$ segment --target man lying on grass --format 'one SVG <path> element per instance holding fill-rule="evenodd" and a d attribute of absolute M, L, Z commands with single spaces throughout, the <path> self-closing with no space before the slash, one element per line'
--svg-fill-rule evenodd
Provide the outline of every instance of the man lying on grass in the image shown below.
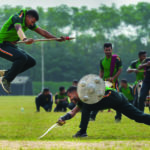
<path fill-rule="evenodd" d="M 136 122 L 143 123 L 149 125 L 150 125 L 150 115 L 144 113 L 129 103 L 125 96 L 121 93 L 113 89 L 105 87 L 102 79 L 95 75 L 87 75 L 81 79 L 77 87 L 72 86 L 68 89 L 67 93 L 69 97 L 77 102 L 77 106 L 70 112 L 61 117 L 58 121 L 58 125 L 62 125 L 66 122 L 64 121 L 73 118 L 82 108 L 82 114 L 80 126 L 81 129 L 72 137 L 86 137 L 87 133 L 86 132 L 89 120 L 90 112 L 93 110 L 101 110 L 111 108 L 123 114 L 129 118 L 136 121 Z"/>

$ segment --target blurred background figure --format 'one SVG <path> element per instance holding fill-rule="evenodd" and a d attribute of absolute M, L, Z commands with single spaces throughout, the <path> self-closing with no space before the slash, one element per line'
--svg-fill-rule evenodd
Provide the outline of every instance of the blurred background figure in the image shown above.
<path fill-rule="evenodd" d="M 36 96 L 35 102 L 36 104 L 36 108 L 37 112 L 40 112 L 40 107 L 42 107 L 46 110 L 44 111 L 50 112 L 52 109 L 53 102 L 53 98 L 52 94 L 49 89 L 50 88 L 44 88 L 42 93 L 39 94 L 37 98 Z"/>
<path fill-rule="evenodd" d="M 119 91 L 124 94 L 124 95 L 131 104 L 133 104 L 134 96 L 132 87 L 130 87 L 126 79 L 122 79 L 120 84 L 120 88 Z M 122 117 L 122 114 L 121 113 L 117 113 L 117 116 L 116 117 L 120 119 L 116 120 L 116 122 L 117 122 L 121 121 Z"/>
<path fill-rule="evenodd" d="M 142 111 L 144 112 L 144 110 L 146 98 L 148 96 L 150 89 L 150 57 L 149 57 L 145 59 L 139 67 L 138 70 L 139 68 L 139 70 L 144 68 L 145 70 L 145 75 L 142 86 L 140 91 L 139 104 L 138 108 Z"/>
<path fill-rule="evenodd" d="M 133 104 L 134 97 L 133 92 L 133 90 L 131 86 L 130 87 L 126 79 L 122 79 L 121 82 L 121 86 L 119 90 L 121 91 L 119 92 L 122 92 L 126 97 L 131 104 Z"/>
<path fill-rule="evenodd" d="M 142 50 L 143 51 L 139 51 L 138 55 L 138 59 L 131 62 L 131 63 L 127 70 L 128 73 L 135 73 L 136 75 L 136 79 L 134 83 L 133 89 L 134 95 L 134 103 L 133 101 L 134 106 L 138 107 L 139 103 L 139 99 L 141 87 L 140 84 L 141 86 L 141 81 L 145 80 L 144 79 L 145 71 L 145 69 L 143 68 L 139 70 L 138 68 L 146 58 L 147 56 L 147 52 Z"/>
<path fill-rule="evenodd" d="M 68 108 L 71 110 L 76 106 L 76 102 L 74 100 L 70 100 L 72 101 L 68 104 Z M 78 83 L 78 80 L 76 79 L 74 79 L 72 83 L 72 85 L 77 87 Z"/>
<path fill-rule="evenodd" d="M 73 86 L 77 86 L 78 84 L 78 80 L 76 79 L 74 79 L 72 83 Z"/>
<path fill-rule="evenodd" d="M 55 107 L 54 112 L 66 112 L 67 111 L 67 107 L 69 103 L 69 99 L 66 93 L 65 87 L 61 86 L 59 89 L 59 93 L 55 95 L 55 99 L 56 109 Z"/>

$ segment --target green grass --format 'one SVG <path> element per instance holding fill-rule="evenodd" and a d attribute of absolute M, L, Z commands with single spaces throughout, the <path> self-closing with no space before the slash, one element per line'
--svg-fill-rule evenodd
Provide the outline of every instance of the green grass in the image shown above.
<path fill-rule="evenodd" d="M 57 121 L 59 117 L 63 115 L 64 113 L 45 112 L 42 108 L 40 113 L 35 112 L 34 96 L 13 96 L 15 97 L 9 96 L 1 96 L 0 99 L 0 149 L 1 147 L 1 143 L 3 140 L 15 142 L 18 141 L 43 143 L 43 145 L 49 141 L 53 142 L 53 144 L 58 142 L 58 145 L 52 146 L 53 149 L 68 149 L 67 144 L 62 148 L 61 145 L 63 141 L 68 141 L 71 143 L 77 144 L 78 146 L 79 149 L 86 149 L 90 148 L 90 144 L 95 143 L 95 147 L 94 145 L 93 148 L 98 149 L 100 145 L 104 145 L 105 147 L 115 149 L 116 145 L 119 148 L 127 149 L 131 147 L 137 149 L 136 147 L 141 148 L 145 149 L 150 146 L 150 141 L 149 143 L 150 135 L 150 126 L 145 125 L 137 123 L 123 116 L 121 123 L 115 123 L 114 120 L 115 112 L 109 113 L 106 111 L 99 113 L 95 122 L 90 122 L 88 129 L 88 138 L 80 139 L 73 139 L 72 136 L 74 134 L 79 130 L 79 126 L 81 115 L 81 113 L 79 113 L 72 119 L 68 121 L 64 126 L 55 128 L 47 135 L 41 140 L 38 140 L 38 137 L 42 135 L 47 129 Z M 22 106 L 24 108 L 24 112 L 20 111 Z M 70 149 L 77 149 L 73 145 Z M 78 145 L 80 142 L 86 143 L 84 144 Z M 111 142 L 113 146 L 109 147 Z M 38 149 L 34 145 L 34 149 Z M 19 148 L 24 148 L 24 145 Z M 148 112 L 147 108 L 146 110 L 147 114 Z M 122 140 L 124 142 L 118 142 Z M 137 140 L 137 142 L 134 146 L 134 144 Z M 8 147 L 9 150 L 9 145 L 7 145 Z M 40 149 L 44 148 L 44 146 Z"/>

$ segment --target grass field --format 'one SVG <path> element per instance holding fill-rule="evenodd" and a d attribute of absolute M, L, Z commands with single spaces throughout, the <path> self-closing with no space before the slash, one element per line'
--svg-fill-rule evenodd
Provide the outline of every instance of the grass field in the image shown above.
<path fill-rule="evenodd" d="M 42 135 L 48 128 L 56 122 L 58 118 L 65 113 L 56 113 L 52 112 L 48 113 L 41 108 L 41 113 L 36 113 L 35 111 L 34 96 L 30 97 L 26 96 L 8 96 L 2 97 L 1 95 L 0 100 L 0 149 L 42 149 L 55 149 L 53 150 L 59 149 L 63 150 L 68 149 L 68 150 L 85 149 L 91 150 L 104 149 L 125 149 L 130 150 L 135 149 L 141 149 L 150 150 L 150 141 L 149 143 L 150 135 L 150 127 L 143 124 L 139 124 L 123 116 L 121 123 L 115 123 L 114 120 L 115 112 L 109 113 L 106 111 L 99 113 L 95 122 L 90 122 L 88 130 L 88 138 L 76 139 L 72 138 L 72 135 L 76 133 L 79 129 L 78 125 L 79 126 L 81 114 L 80 113 L 74 118 L 66 123 L 64 126 L 55 128 L 47 135 L 41 140 L 38 140 L 38 137 Z M 20 111 L 23 106 L 24 111 Z M 146 110 L 148 114 L 148 110 L 146 109 Z"/>

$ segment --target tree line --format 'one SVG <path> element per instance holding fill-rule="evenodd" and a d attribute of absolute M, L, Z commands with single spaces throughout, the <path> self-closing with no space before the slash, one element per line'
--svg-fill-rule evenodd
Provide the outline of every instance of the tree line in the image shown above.
<path fill-rule="evenodd" d="M 38 25 L 46 30 L 59 37 L 59 36 L 64 35 L 74 36 L 77 38 L 73 41 L 59 42 L 44 42 L 44 54 L 45 81 L 71 81 L 74 79 L 80 79 L 84 75 L 90 73 L 94 73 L 98 74 L 99 70 L 99 65 L 100 59 L 104 58 L 103 45 L 106 42 L 111 42 L 113 45 L 113 52 L 121 57 L 123 64 L 123 71 L 120 78 L 127 78 L 131 82 L 135 80 L 135 76 L 130 74 L 125 73 L 127 68 L 133 60 L 137 59 L 139 50 L 146 50 L 149 56 L 150 54 L 150 49 L 149 51 L 150 43 L 149 37 L 150 33 L 150 3 L 141 2 L 136 5 L 120 6 L 122 7 L 118 8 L 113 4 L 112 6 L 100 5 L 99 8 L 89 9 L 84 6 L 80 8 L 74 7 L 69 7 L 66 5 L 61 5 L 57 7 L 52 7 L 45 10 L 45 9 L 41 7 L 37 7 L 37 11 L 39 12 L 40 20 L 38 21 Z M 20 44 L 19 46 L 29 53 L 34 56 L 37 62 L 36 66 L 25 73 L 26 74 L 30 75 L 33 81 L 41 81 L 41 42 L 30 45 Z M 12 6 L 0 6 L 0 29 L 4 22 L 12 15 L 18 12 L 22 9 L 22 6 L 10 7 Z M 8 63 L 2 59 L 0 59 L 0 69 L 7 69 L 5 67 L 9 67 L 10 63 Z M 27 36 L 31 38 L 42 38 L 34 32 L 27 31 Z"/>

